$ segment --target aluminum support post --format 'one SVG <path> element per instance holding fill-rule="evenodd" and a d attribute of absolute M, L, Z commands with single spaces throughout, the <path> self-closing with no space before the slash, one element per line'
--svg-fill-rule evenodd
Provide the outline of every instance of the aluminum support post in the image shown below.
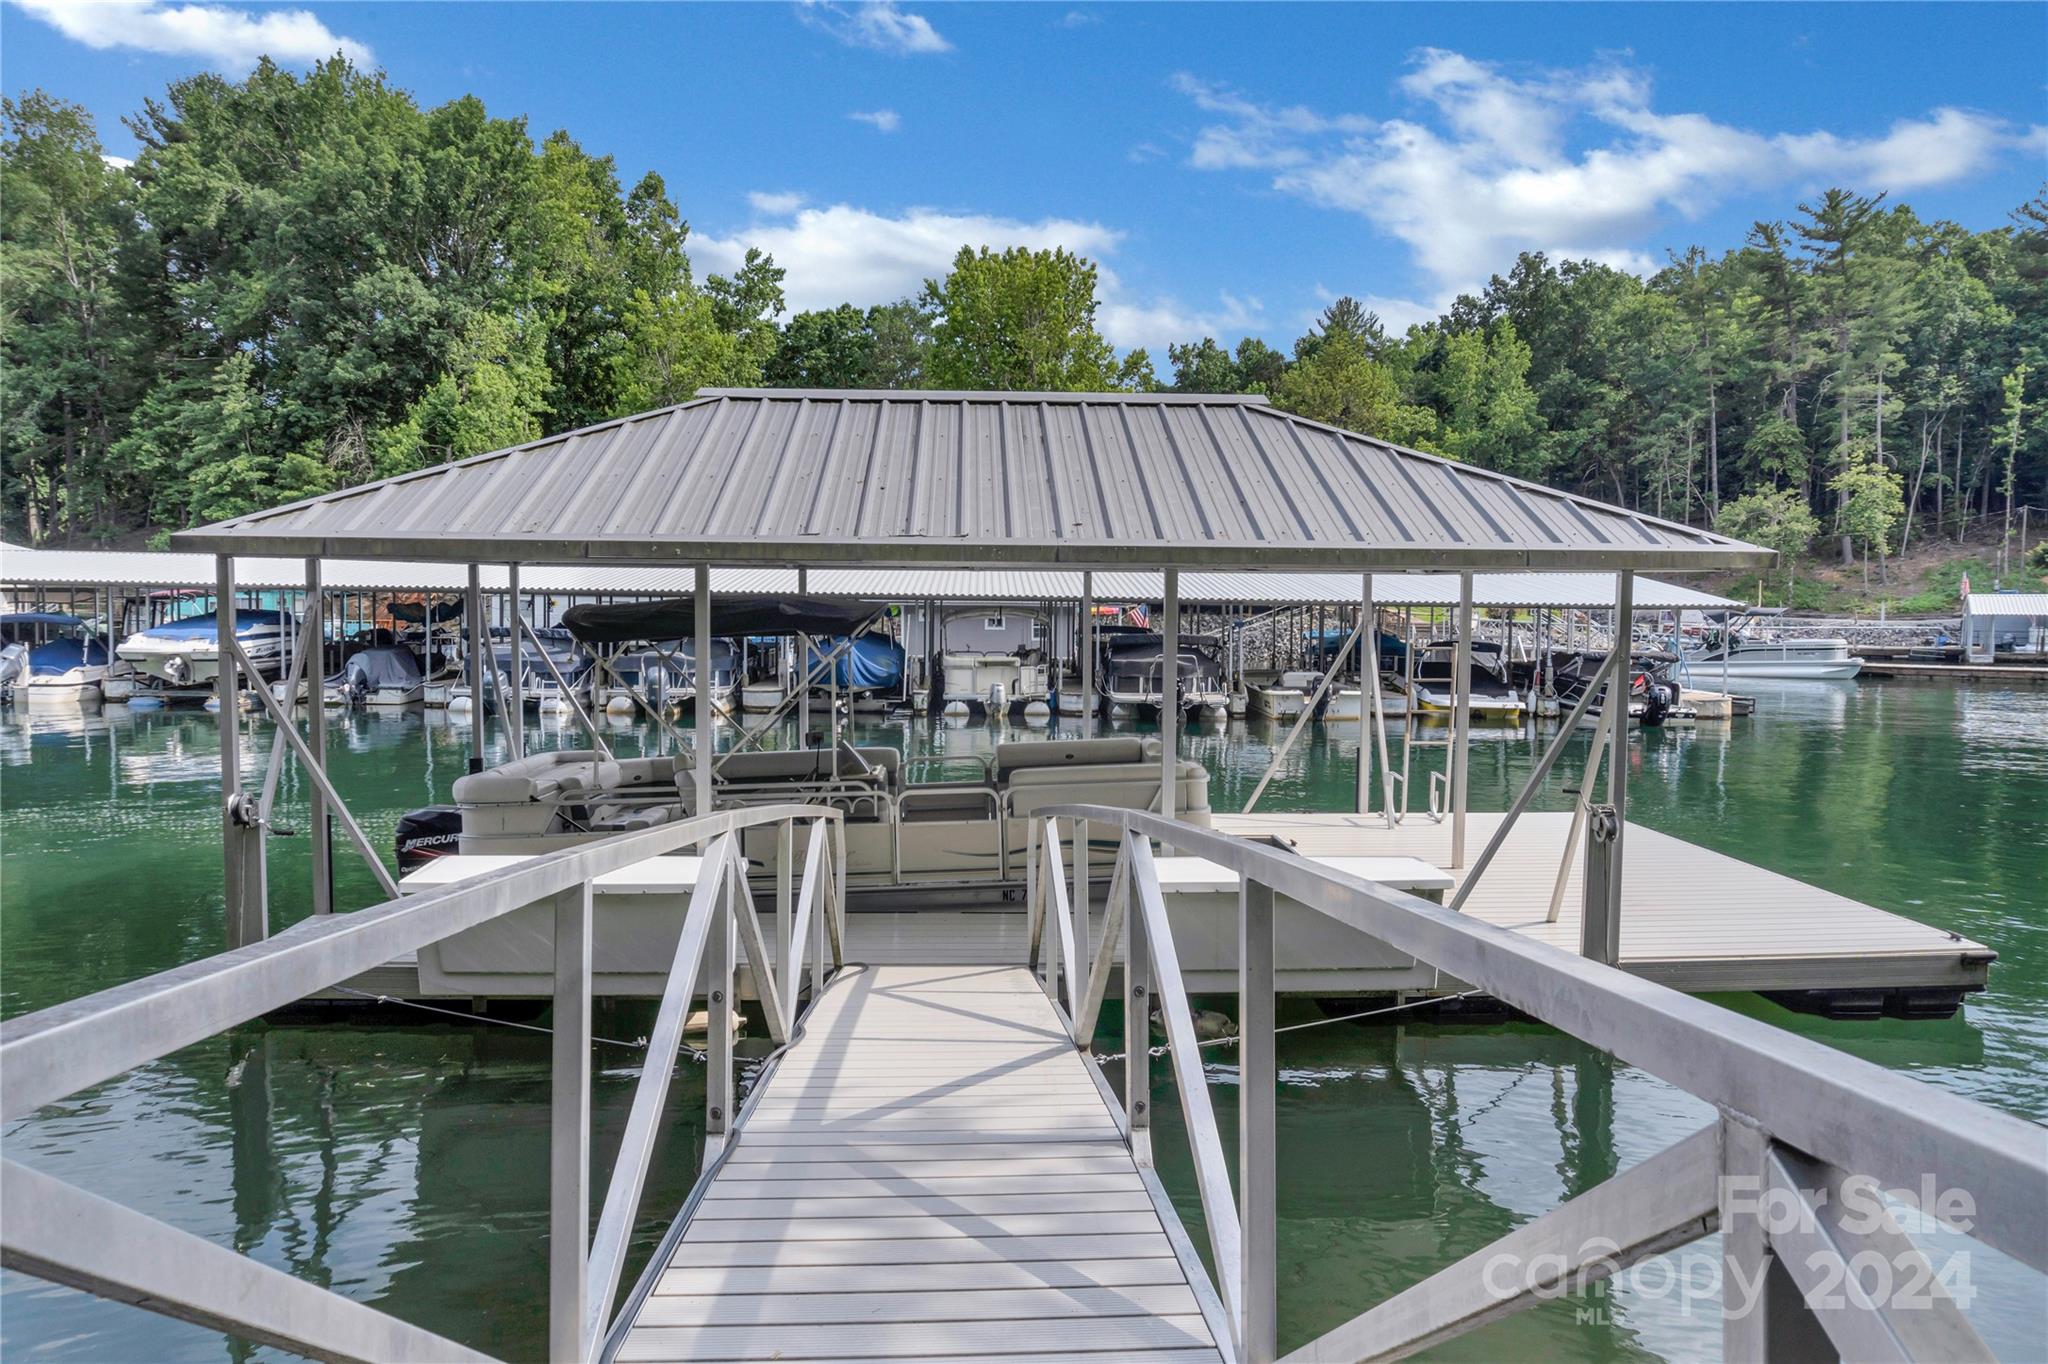
<path fill-rule="evenodd" d="M 591 882 L 558 893 L 554 901 L 554 939 L 555 959 L 552 1027 L 549 1237 L 549 1360 L 577 1362 L 586 1358 L 587 1275 L 589 1246 L 591 1029 Z"/>
<path fill-rule="evenodd" d="M 693 637 L 695 680 L 695 741 L 694 764 L 695 786 L 695 815 L 712 813 L 714 764 L 715 758 L 714 721 L 711 704 L 712 661 L 710 569 L 701 564 L 696 568 Z"/>
<path fill-rule="evenodd" d="M 1081 734 L 1083 738 L 1093 737 L 1095 716 L 1095 633 L 1092 571 L 1083 571 L 1082 578 L 1079 630 L 1079 684 L 1081 692 Z"/>
<path fill-rule="evenodd" d="M 1179 700 L 1179 574 L 1176 568 L 1164 572 L 1162 642 L 1159 705 L 1159 732 L 1162 745 L 1160 811 L 1167 819 L 1178 818 L 1178 751 L 1181 714 Z"/>
<path fill-rule="evenodd" d="M 1276 1190 L 1276 1003 L 1274 973 L 1274 890 L 1246 876 L 1241 878 L 1239 951 L 1240 971 L 1239 1059 L 1240 1063 L 1238 1168 L 1239 1218 L 1241 1228 L 1239 1357 L 1243 1364 L 1271 1364 L 1277 1356 L 1276 1265 L 1277 1245 Z"/>
<path fill-rule="evenodd" d="M 1473 624 L 1473 573 L 1466 571 L 1459 574 L 1460 591 L 1454 661 L 1454 692 L 1453 727 L 1449 757 L 1449 792 L 1452 823 L 1451 868 L 1460 870 L 1465 864 L 1465 843 L 1468 796 L 1469 733 L 1471 722 L 1471 651 Z"/>
<path fill-rule="evenodd" d="M 509 747 L 515 759 L 523 759 L 525 752 L 523 675 L 524 671 L 524 646 L 519 625 L 523 616 L 520 599 L 519 564 L 508 564 L 507 616 L 510 651 L 508 696 L 501 696 L 506 712 L 504 719 Z"/>
<path fill-rule="evenodd" d="M 465 602 L 469 638 L 467 668 L 470 697 L 470 743 L 469 772 L 481 772 L 486 764 L 487 739 L 484 684 L 486 651 L 489 647 L 487 626 L 484 615 L 479 564 L 471 563 L 468 567 L 468 583 Z"/>
<path fill-rule="evenodd" d="M 324 770 L 326 759 L 326 737 L 324 683 L 326 624 L 325 595 L 321 578 L 322 561 L 315 556 L 305 560 L 306 594 L 306 616 L 302 627 L 311 651 L 306 679 L 308 728 L 307 746 L 313 762 Z M 317 915 L 333 912 L 332 819 L 325 797 L 316 783 L 310 797 L 309 838 L 313 912 Z"/>

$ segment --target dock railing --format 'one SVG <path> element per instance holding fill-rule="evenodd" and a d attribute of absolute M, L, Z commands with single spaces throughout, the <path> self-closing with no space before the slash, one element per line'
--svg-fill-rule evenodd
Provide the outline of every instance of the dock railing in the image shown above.
<path fill-rule="evenodd" d="M 806 961 L 815 999 L 830 966 L 842 965 L 845 922 L 842 815 L 828 806 L 782 805 L 728 810 L 612 837 L 352 913 L 316 916 L 263 941 L 0 1024 L 0 1122 L 11 1123 L 49 1104 L 470 928 L 540 902 L 552 902 L 555 955 L 550 1154 L 549 1359 L 580 1360 L 594 1357 L 616 1292 L 693 997 L 707 999 L 706 1165 L 717 1160 L 734 1117 L 735 941 L 743 948 L 772 1039 L 781 1044 L 796 1030 Z M 374 1361 L 475 1361 L 488 1356 L 11 1160 L 0 1161 L 0 1265 L 316 1359 Z M 595 1232 L 590 1228 L 590 1122 L 593 881 L 609 872 L 695 847 L 702 857 Z M 742 830 L 776 825 L 776 938 L 773 948 L 755 907 L 739 842 Z M 808 828 L 800 881 L 792 861 L 800 825 Z"/>
<path fill-rule="evenodd" d="M 1993 1357 L 1933 1268 L 1884 1203 L 1896 1200 L 2039 1271 L 2048 1272 L 2048 1131 L 1830 1047 L 1424 900 L 1263 845 L 1148 813 L 1082 804 L 1042 808 L 1043 831 L 1034 841 L 1031 937 L 1034 966 L 1042 938 L 1060 945 L 1076 1042 L 1089 1047 L 1119 943 L 1124 957 L 1125 1117 L 1134 1155 L 1149 1165 L 1150 1007 L 1159 1007 L 1190 1144 L 1216 1282 L 1242 1364 L 1268 1364 L 1277 1358 L 1274 906 L 1281 898 L 1330 917 L 1708 1102 L 1717 1116 L 1698 1131 L 1286 1355 L 1287 1364 L 1399 1359 L 1502 1317 L 1586 1287 L 1719 1229 L 1725 1237 L 1723 1350 L 1729 1361 L 1840 1359 L 1960 1361 Z M 1235 1191 L 1212 1108 L 1153 854 L 1153 845 L 1227 867 L 1239 877 L 1239 1141 Z M 1063 819 L 1080 845 L 1114 828 L 1120 843 L 1100 940 L 1090 953 L 1088 880 L 1077 873 L 1072 896 L 1054 888 Z"/>

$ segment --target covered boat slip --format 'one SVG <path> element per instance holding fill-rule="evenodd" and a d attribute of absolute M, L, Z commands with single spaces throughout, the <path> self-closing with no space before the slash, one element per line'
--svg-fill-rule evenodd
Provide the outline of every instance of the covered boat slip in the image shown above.
<path fill-rule="evenodd" d="M 1625 972 L 1637 886 L 1679 853 L 1625 822 L 1628 762 L 1610 761 L 1604 803 L 1593 803 L 1595 762 L 1579 784 L 1585 843 L 1530 815 L 1507 836 L 1466 807 L 1470 685 L 1458 684 L 1444 808 L 1399 822 L 1383 727 L 1357 800 L 1389 833 L 1331 824 L 1333 857 L 1213 829 L 1183 803 L 1177 707 L 1139 760 L 1151 799 L 1085 792 L 1010 812 L 1026 827 L 1021 908 L 1011 867 L 977 889 L 876 886 L 850 907 L 849 807 L 793 785 L 772 804 L 720 799 L 710 707 L 699 707 L 689 768 L 662 773 L 679 811 L 504 863 L 405 895 L 327 775 L 320 739 L 259 691 L 275 724 L 272 778 L 288 749 L 314 786 L 314 916 L 271 936 L 265 880 L 268 803 L 243 790 L 236 674 L 252 665 L 223 630 L 221 749 L 228 953 L 0 1025 L 0 1122 L 22 1115 L 363 973 L 497 928 L 544 967 L 551 1009 L 548 1319 L 550 1359 L 1079 1359 L 1272 1363 L 1278 1352 L 1276 995 L 1333 960 L 1382 985 L 1404 972 L 1468 984 L 1710 1104 L 1706 1126 L 1296 1350 L 1290 1361 L 1401 1357 L 1720 1229 L 1731 1271 L 1837 1283 L 1861 1254 L 1919 1255 L 1902 1232 L 1855 1233 L 1827 1216 L 1852 1176 L 1911 1191 L 1924 1174 L 1975 1197 L 1974 1238 L 2037 1269 L 2048 1267 L 2048 1167 L 2034 1126 Z M 715 567 L 1072 570 L 1101 571 L 1158 572 L 1162 657 L 1179 656 L 1181 572 L 1327 571 L 1358 583 L 1360 622 L 1372 621 L 1375 571 L 1455 573 L 1461 638 L 1469 642 L 1478 570 L 1611 572 L 1617 636 L 1628 638 L 1635 571 L 1762 567 L 1754 546 L 1292 417 L 1255 398 L 1140 394 L 860 393 L 739 390 L 183 533 L 177 544 L 216 555 L 216 593 L 232 626 L 237 554 L 302 555 L 317 620 L 322 558 L 397 556 L 466 565 L 470 621 L 490 562 L 516 598 L 523 564 L 685 569 L 697 676 L 709 676 Z M 4 1162 L 8 1265 L 317 1358 L 454 1360 L 473 1350 L 12 1162 Z M 1861 1300 L 1809 1310 L 1789 1291 L 1725 1318 L 1731 1359 L 1813 1359 L 1822 1334 L 1843 1357 L 1980 1358 L 1983 1344 L 1938 1281 L 1924 1315 Z M 617 966 L 659 974 L 661 996 L 609 1177 L 594 1182 L 592 996 Z M 699 1178 L 621 1312 L 615 1308 L 651 1162 L 687 1159 L 666 1116 L 687 1017 L 707 1009 Z M 1198 1258 L 1153 1168 L 1154 1069 L 1170 1069 L 1208 1245 Z M 1559 952 L 1526 926 L 1553 897 L 1525 884 L 1524 835 L 1584 865 L 1581 952 Z M 1189 996 L 1235 989 L 1238 1142 L 1222 1143 Z M 324 885 L 330 818 L 384 886 L 380 904 L 337 914 Z M 732 1046 L 742 957 L 774 1050 L 742 1097 Z M 1718 1194 L 1735 1177 L 1796 1199 L 1803 1241 Z M 1557 1263 L 1556 1280 L 1500 1286 L 1478 1268 L 1487 1255 Z M 1119 1096 L 1084 1053 L 1117 1013 L 1123 1018 Z M 1597 691 L 1595 679 L 1506 816 L 1520 815 Z M 607 942 L 611 900 L 639 896 L 644 942 Z M 1623 688 L 1607 685 L 1604 751 L 1626 755 Z M 1700 949 L 1720 961 L 1731 943 L 1710 899 Z M 483 769 L 490 717 L 472 714 L 472 771 Z M 1488 917 L 1495 891 L 1521 920 L 1507 929 Z M 839 766 L 839 743 L 795 757 Z"/>
<path fill-rule="evenodd" d="M 1105 1091 L 1033 975 L 1022 967 L 872 966 L 843 975 L 813 1008 L 803 1035 L 754 1095 L 726 1157 L 612 1338 L 616 1361 L 973 1358 L 1114 1358 L 1140 1364 L 1221 1364 L 1204 1301 L 1219 1310 L 1188 1244 L 1161 1216 L 1156 1183 L 1140 1170 Z"/>

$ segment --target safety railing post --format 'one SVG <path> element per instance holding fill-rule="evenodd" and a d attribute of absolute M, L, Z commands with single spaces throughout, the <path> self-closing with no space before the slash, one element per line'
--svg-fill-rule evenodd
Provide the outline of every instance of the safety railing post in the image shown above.
<path fill-rule="evenodd" d="M 705 950 L 707 1057 L 706 1106 L 706 1165 L 723 1149 L 732 1114 L 734 1085 L 733 1067 L 732 998 L 735 969 L 735 888 L 729 883 L 721 888 Z"/>
<path fill-rule="evenodd" d="M 1613 805 L 1595 805 L 1589 811 L 1586 831 L 1580 952 L 1586 959 L 1614 966 L 1619 960 L 1619 920 L 1613 912 L 1611 888 L 1619 872 L 1619 819 Z"/>
<path fill-rule="evenodd" d="M 1242 1288 L 1240 1295 L 1239 1357 L 1243 1364 L 1270 1364 L 1277 1356 L 1276 1265 L 1276 1004 L 1274 970 L 1274 893 L 1271 887 L 1244 876 L 1241 880 L 1239 926 L 1240 987 L 1238 1048 L 1240 1061 L 1238 1171 Z"/>
<path fill-rule="evenodd" d="M 549 1359 L 559 1361 L 585 1358 L 590 1167 L 591 993 L 591 882 L 558 893 L 554 901 L 555 952 L 551 1086 L 549 1242 Z"/>
<path fill-rule="evenodd" d="M 792 871 L 794 819 L 779 822 L 776 826 L 775 861 L 775 911 L 779 950 L 776 965 L 782 977 L 781 993 L 785 1011 L 785 1029 L 793 1029 L 797 1012 L 798 991 L 801 983 L 802 965 L 799 955 L 801 947 L 794 938 L 792 887 Z"/>
<path fill-rule="evenodd" d="M 1123 915 L 1126 933 L 1124 993 L 1125 997 L 1125 1109 L 1133 1154 L 1139 1165 L 1151 1165 L 1150 1054 L 1151 952 L 1143 915 L 1131 909 Z M 1139 836 L 1126 829 L 1123 834 L 1125 861 L 1129 864 L 1132 844 Z M 1129 897 L 1134 894 L 1127 881 L 1122 893 Z"/>
<path fill-rule="evenodd" d="M 1070 903 L 1075 922 L 1074 933 L 1077 957 L 1070 969 L 1076 977 L 1076 991 L 1083 991 L 1093 957 L 1091 949 L 1091 889 L 1089 864 L 1088 821 L 1076 819 L 1071 822 L 1071 836 L 1072 890 Z M 1082 996 L 1077 994 L 1077 1003 L 1072 1017 L 1078 1028 L 1081 1022 L 1081 1009 L 1078 1001 Z M 1086 1048 L 1089 1039 L 1082 1035 L 1077 1039 Z"/>

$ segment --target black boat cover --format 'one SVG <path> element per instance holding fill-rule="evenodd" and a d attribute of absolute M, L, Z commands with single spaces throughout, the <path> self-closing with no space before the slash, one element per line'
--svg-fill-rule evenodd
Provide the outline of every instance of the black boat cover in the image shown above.
<path fill-rule="evenodd" d="M 712 595 L 712 632 L 720 637 L 851 634 L 888 609 L 874 605 L 771 595 Z M 611 644 L 690 638 L 694 631 L 695 595 L 623 603 L 578 605 L 563 613 L 562 622 L 581 642 Z"/>
<path fill-rule="evenodd" d="M 394 602 L 387 603 L 387 612 L 396 620 L 417 624 L 425 621 L 427 610 L 425 602 Z M 433 603 L 432 618 L 436 624 L 458 619 L 463 615 L 464 605 L 461 598 L 450 600 L 438 600 Z"/>

